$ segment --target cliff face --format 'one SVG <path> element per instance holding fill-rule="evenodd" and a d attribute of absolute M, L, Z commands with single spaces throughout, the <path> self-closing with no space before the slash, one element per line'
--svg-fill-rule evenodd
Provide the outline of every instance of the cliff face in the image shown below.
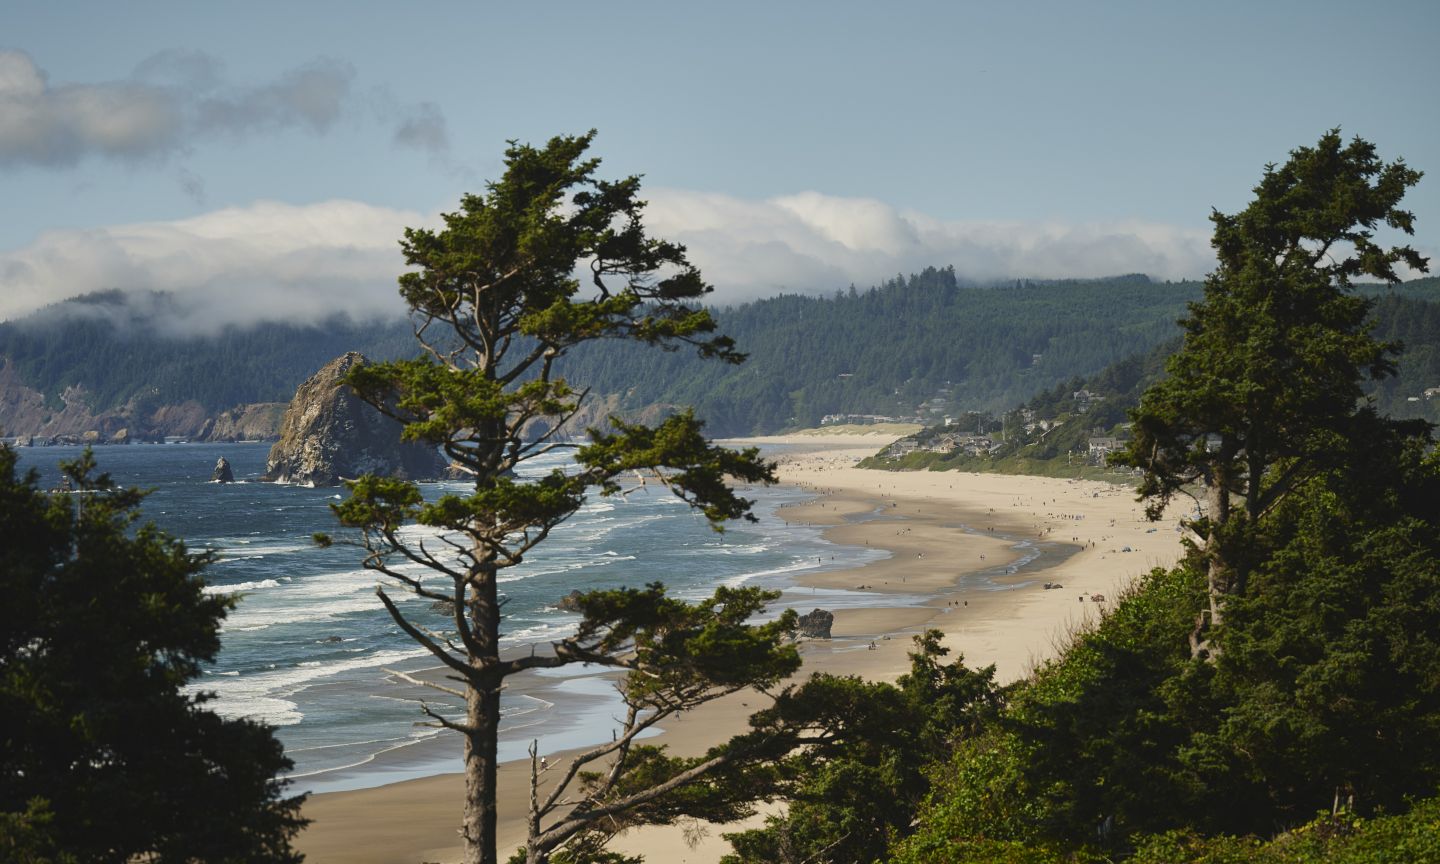
<path fill-rule="evenodd" d="M 28 436 L 43 439 L 60 437 L 86 438 L 94 443 L 117 443 L 122 440 L 160 440 L 170 435 L 200 441 L 268 440 L 278 438 L 285 403 L 257 403 L 239 406 L 212 416 L 198 401 L 153 405 L 143 408 L 133 399 L 120 409 L 95 412 L 91 406 L 90 395 L 83 385 L 71 385 L 60 394 L 58 407 L 48 403 L 44 395 L 26 384 L 13 363 L 4 360 L 0 365 L 0 434 Z"/>
<path fill-rule="evenodd" d="M 287 405 L 279 402 L 242 405 L 208 418 L 196 436 L 196 440 L 215 442 L 253 441 L 274 439 L 278 437 Z"/>
<path fill-rule="evenodd" d="M 439 478 L 445 471 L 445 460 L 429 445 L 400 442 L 401 425 L 362 401 L 340 381 L 351 368 L 368 362 L 360 353 L 350 352 L 328 363 L 299 387 L 282 420 L 279 441 L 272 447 L 263 480 L 317 486 L 336 486 L 343 480 L 369 473 L 415 480 Z"/>
<path fill-rule="evenodd" d="M 126 419 L 116 411 L 97 415 L 90 410 L 85 388 L 79 384 L 68 387 L 60 394 L 60 406 L 48 405 L 43 394 L 27 386 L 13 363 L 7 361 L 0 368 L 0 427 L 5 435 L 37 435 L 46 437 L 62 435 L 79 436 L 94 430 L 102 440 L 128 425 Z"/>

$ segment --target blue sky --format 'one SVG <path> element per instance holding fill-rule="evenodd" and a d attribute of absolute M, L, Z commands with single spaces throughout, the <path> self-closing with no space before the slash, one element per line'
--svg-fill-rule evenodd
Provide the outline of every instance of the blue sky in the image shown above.
<path fill-rule="evenodd" d="M 423 223 L 498 172 L 504 142 L 596 128 L 607 172 L 644 174 L 657 230 L 687 242 L 723 300 L 869 284 L 903 269 L 952 264 L 964 275 L 1042 277 L 1140 271 L 1163 277 L 1201 276 L 1208 268 L 1208 210 L 1243 207 L 1264 165 L 1338 125 L 1431 174 L 1411 193 L 1422 251 L 1440 252 L 1440 3 L 1320 3 L 338 3 L 8 3 L 0 14 L 0 319 L 81 290 L 160 288 L 207 298 L 222 316 L 308 315 L 345 301 L 361 312 L 389 309 L 400 262 L 393 246 L 402 225 Z"/>

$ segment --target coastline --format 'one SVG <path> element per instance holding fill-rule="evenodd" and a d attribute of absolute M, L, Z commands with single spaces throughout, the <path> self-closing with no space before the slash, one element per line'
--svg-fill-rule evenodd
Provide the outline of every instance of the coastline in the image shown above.
<path fill-rule="evenodd" d="M 1115 596 L 1125 583 L 1153 567 L 1172 564 L 1181 552 L 1172 520 L 1148 524 L 1128 488 L 1099 482 L 1021 476 L 860 470 L 853 465 L 886 444 L 894 435 L 798 435 L 744 440 L 730 443 L 778 445 L 781 483 L 813 494 L 808 501 L 781 508 L 784 520 L 821 527 L 823 536 L 840 545 L 882 550 L 889 555 L 856 567 L 798 574 L 780 602 L 801 612 L 828 607 L 836 614 L 831 640 L 805 640 L 801 676 L 823 671 L 891 681 L 907 670 L 911 636 L 932 627 L 945 632 L 944 644 L 974 667 L 995 664 L 999 681 L 1014 681 L 1057 650 L 1069 633 L 1104 610 L 1091 595 Z M 464 778 L 444 773 L 366 789 L 315 794 L 303 810 L 314 822 L 298 839 L 296 846 L 316 862 L 384 862 L 451 861 L 459 859 L 458 827 Z M 762 697 L 740 692 L 669 723 L 653 741 L 684 755 L 697 754 L 742 729 Z M 744 826 L 701 826 L 704 837 L 693 848 L 679 825 L 632 830 L 611 844 L 618 851 L 649 854 L 654 861 L 714 862 L 729 848 L 719 835 Z M 524 841 L 529 766 L 523 759 L 501 764 L 500 842 L 503 857 Z M 569 751 L 549 752 L 552 764 L 559 764 Z M 1047 591 L 1045 582 L 1065 586 Z"/>

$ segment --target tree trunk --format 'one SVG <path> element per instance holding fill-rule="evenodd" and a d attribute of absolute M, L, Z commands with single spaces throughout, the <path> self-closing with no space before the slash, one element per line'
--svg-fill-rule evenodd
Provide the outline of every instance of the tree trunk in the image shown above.
<path fill-rule="evenodd" d="M 1210 525 L 1206 543 L 1208 608 L 1200 612 L 1189 640 L 1193 659 L 1213 659 L 1219 655 L 1219 647 L 1212 642 L 1211 633 L 1222 623 L 1224 600 L 1230 589 L 1230 573 L 1221 532 L 1230 517 L 1230 496 L 1225 473 L 1218 471 L 1208 481 L 1207 491 Z"/>
<path fill-rule="evenodd" d="M 496 811 L 497 769 L 497 732 L 499 712 L 499 686 L 489 686 L 484 691 L 472 687 L 467 693 L 467 721 L 474 730 L 465 736 L 464 758 L 466 794 L 462 827 L 464 864 L 497 864 L 497 815 Z"/>
<path fill-rule="evenodd" d="M 466 720 L 469 727 L 464 748 L 466 795 L 462 828 L 464 844 L 464 864 L 497 864 L 497 740 L 500 717 L 499 632 L 500 617 L 494 556 L 477 545 L 475 552 L 479 564 L 472 570 L 468 595 L 469 615 L 478 649 L 469 658 L 472 674 L 466 692 Z"/>

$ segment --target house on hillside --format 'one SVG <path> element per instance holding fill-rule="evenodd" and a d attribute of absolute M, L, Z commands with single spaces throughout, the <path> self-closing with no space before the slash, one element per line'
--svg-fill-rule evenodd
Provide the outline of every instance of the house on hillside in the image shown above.
<path fill-rule="evenodd" d="M 903 438 L 893 443 L 887 448 L 885 452 L 888 457 L 895 458 L 899 458 L 914 452 L 918 450 L 920 446 L 916 440 L 909 438 Z"/>
<path fill-rule="evenodd" d="M 1088 453 L 1093 457 L 1104 457 L 1123 448 L 1126 442 L 1114 437 L 1090 437 L 1088 441 Z"/>
<path fill-rule="evenodd" d="M 934 452 L 945 454 L 952 453 L 959 447 L 958 440 L 959 436 L 951 434 L 946 434 L 938 437 L 929 445 L 928 449 Z"/>

